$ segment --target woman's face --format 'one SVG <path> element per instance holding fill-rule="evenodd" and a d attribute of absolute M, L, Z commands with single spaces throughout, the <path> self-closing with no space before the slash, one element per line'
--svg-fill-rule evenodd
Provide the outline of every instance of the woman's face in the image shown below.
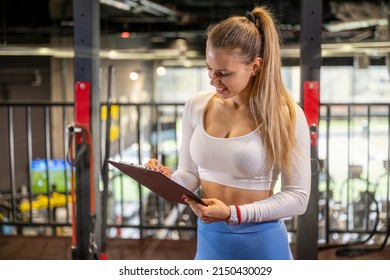
<path fill-rule="evenodd" d="M 253 74 L 257 69 L 255 64 L 257 64 L 257 60 L 250 64 L 246 64 L 239 56 L 236 52 L 233 51 L 215 48 L 207 44 L 206 49 L 206 62 L 208 69 L 208 73 L 210 80 L 210 84 L 216 88 L 216 92 L 220 97 L 225 99 L 233 97 L 243 93 L 249 96 L 251 88 L 253 84 Z"/>

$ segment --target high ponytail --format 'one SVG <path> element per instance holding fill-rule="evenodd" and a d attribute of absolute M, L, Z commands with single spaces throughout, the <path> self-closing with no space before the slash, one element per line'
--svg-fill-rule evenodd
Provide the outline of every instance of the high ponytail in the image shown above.
<path fill-rule="evenodd" d="M 267 167 L 274 165 L 279 168 L 283 166 L 290 166 L 291 160 L 291 154 L 295 144 L 294 138 L 296 116 L 293 101 L 289 95 L 283 83 L 281 73 L 281 57 L 280 48 L 281 42 L 279 33 L 276 27 L 276 23 L 270 12 L 265 7 L 255 7 L 251 13 L 257 18 L 258 24 L 258 29 L 261 34 L 262 42 L 261 49 L 259 53 L 262 58 L 262 64 L 259 74 L 256 78 L 250 100 L 250 106 L 252 114 L 258 123 L 259 131 L 267 153 Z M 292 170 L 287 170 L 289 174 Z"/>

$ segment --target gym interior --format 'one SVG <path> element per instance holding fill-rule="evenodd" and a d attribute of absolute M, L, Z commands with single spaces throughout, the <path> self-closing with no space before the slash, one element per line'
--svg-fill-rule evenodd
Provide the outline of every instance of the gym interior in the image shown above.
<path fill-rule="evenodd" d="M 210 88 L 205 62 L 205 31 L 208 25 L 232 15 L 244 15 L 253 8 L 254 2 L 270 6 L 278 21 L 282 44 L 282 75 L 286 88 L 307 114 L 311 140 L 311 195 L 307 211 L 304 215 L 284 219 L 295 260 L 390 259 L 389 237 L 390 231 L 390 28 L 390 4 L 388 0 L 310 0 L 270 1 L 226 0 L 222 1 L 176 0 L 46 0 L 38 1 L 16 0 L 1 0 L 0 18 L 0 152 L 4 157 L 0 165 L 0 260 L 32 259 L 41 260 L 101 259 L 122 260 L 192 260 L 196 249 L 196 217 L 186 205 L 165 200 L 109 164 L 106 160 L 125 161 L 143 165 L 149 158 L 161 155 L 162 163 L 176 170 L 182 130 L 181 125 L 184 102 L 195 92 Z"/>

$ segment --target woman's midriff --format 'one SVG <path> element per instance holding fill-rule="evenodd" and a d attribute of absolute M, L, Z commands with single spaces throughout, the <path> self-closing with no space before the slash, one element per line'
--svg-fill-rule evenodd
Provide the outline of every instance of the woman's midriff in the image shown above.
<path fill-rule="evenodd" d="M 203 195 L 204 198 L 214 198 L 218 199 L 222 201 L 228 205 L 233 205 L 235 204 L 240 205 L 250 203 L 257 201 L 263 200 L 267 198 L 273 194 L 273 190 L 247 190 L 234 188 L 219 184 L 203 180 L 201 180 L 201 183 Z"/>

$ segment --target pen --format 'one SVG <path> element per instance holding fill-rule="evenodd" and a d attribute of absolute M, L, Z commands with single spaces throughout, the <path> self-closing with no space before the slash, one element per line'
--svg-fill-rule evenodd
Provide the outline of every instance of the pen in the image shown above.
<path fill-rule="evenodd" d="M 157 166 L 157 170 L 160 170 L 160 168 L 162 161 L 162 153 L 160 152 L 158 153 Z"/>

